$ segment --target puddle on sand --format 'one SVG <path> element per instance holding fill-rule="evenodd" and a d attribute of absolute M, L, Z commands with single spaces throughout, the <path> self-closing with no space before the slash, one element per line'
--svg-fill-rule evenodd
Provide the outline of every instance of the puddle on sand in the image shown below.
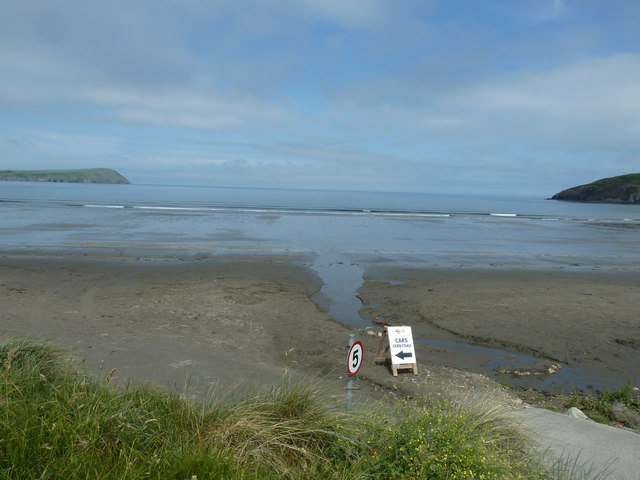
<path fill-rule="evenodd" d="M 540 390 L 559 392 L 573 392 L 576 388 L 586 391 L 603 388 L 602 383 L 598 380 L 590 377 L 584 373 L 564 363 L 552 361 L 547 362 L 558 364 L 561 368 L 553 374 L 533 375 L 521 375 L 506 373 L 498 373 L 498 369 L 505 370 L 532 367 L 546 361 L 544 359 L 521 353 L 494 348 L 474 345 L 450 340 L 434 339 L 417 339 L 418 342 L 434 347 L 447 350 L 457 354 L 473 357 L 483 366 L 486 374 L 513 386 L 524 388 L 534 388 Z"/>
<path fill-rule="evenodd" d="M 406 280 L 386 279 L 382 278 L 384 279 L 376 279 L 376 281 L 390 284 L 391 285 L 402 285 L 408 283 L 408 281 Z"/>

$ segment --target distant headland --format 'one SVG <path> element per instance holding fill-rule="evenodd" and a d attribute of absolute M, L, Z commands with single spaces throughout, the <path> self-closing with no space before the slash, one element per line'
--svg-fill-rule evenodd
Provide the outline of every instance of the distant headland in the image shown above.
<path fill-rule="evenodd" d="M 640 173 L 636 173 L 601 179 L 589 184 L 573 187 L 562 191 L 554 195 L 551 199 L 558 200 L 581 202 L 594 202 L 607 203 L 630 204 L 640 204 Z"/>
<path fill-rule="evenodd" d="M 130 184 L 130 181 L 119 173 L 112 169 L 104 168 L 93 168 L 91 169 L 53 170 L 0 170 L 0 181 L 22 181 L 45 182 L 76 183 L 122 184 Z"/>

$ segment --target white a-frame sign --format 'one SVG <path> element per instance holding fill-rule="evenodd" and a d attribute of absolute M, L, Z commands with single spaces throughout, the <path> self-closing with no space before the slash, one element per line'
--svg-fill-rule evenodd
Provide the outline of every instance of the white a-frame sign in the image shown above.
<path fill-rule="evenodd" d="M 385 326 L 385 333 L 388 338 L 388 346 L 383 346 L 384 337 L 381 338 L 380 346 L 380 350 L 376 359 L 377 362 L 384 362 L 386 358 L 386 351 L 390 352 L 392 372 L 394 376 L 398 376 L 398 369 L 412 369 L 414 374 L 418 373 L 417 368 L 417 364 L 411 326 Z"/>

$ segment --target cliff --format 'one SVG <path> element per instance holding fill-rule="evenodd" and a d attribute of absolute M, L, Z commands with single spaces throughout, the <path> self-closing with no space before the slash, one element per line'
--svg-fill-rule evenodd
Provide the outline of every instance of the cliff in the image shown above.
<path fill-rule="evenodd" d="M 130 184 L 130 181 L 114 170 L 105 168 L 94 168 L 92 169 L 60 170 L 0 170 L 0 180 L 9 181 L 25 181 L 48 182 L 79 183 L 123 184 Z"/>
<path fill-rule="evenodd" d="M 560 200 L 582 202 L 595 202 L 610 203 L 633 204 L 640 204 L 640 174 L 629 174 L 602 179 L 589 184 L 573 187 L 562 191 L 554 195 L 551 199 Z"/>

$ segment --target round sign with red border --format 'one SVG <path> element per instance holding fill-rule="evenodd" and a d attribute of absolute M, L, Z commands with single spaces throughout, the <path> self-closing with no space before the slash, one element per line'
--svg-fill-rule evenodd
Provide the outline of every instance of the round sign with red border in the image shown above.
<path fill-rule="evenodd" d="M 364 351 L 362 343 L 356 340 L 350 348 L 347 358 L 347 371 L 350 376 L 356 376 L 362 364 Z"/>

